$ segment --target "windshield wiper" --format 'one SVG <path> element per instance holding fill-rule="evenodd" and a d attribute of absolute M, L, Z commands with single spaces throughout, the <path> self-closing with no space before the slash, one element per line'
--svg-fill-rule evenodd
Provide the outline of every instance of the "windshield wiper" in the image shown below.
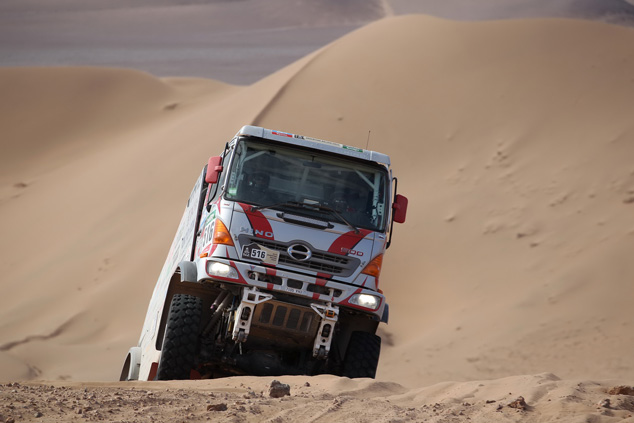
<path fill-rule="evenodd" d="M 271 208 L 286 207 L 291 207 L 301 209 L 310 209 L 325 212 L 333 216 L 341 223 L 345 224 L 355 232 L 355 234 L 359 234 L 360 230 L 346 219 L 338 212 L 330 207 L 322 205 L 318 203 L 314 204 L 305 203 L 294 201 L 287 201 L 289 202 L 277 203 L 269 205 L 253 206 L 250 209 L 251 213 L 259 210 Z"/>
<path fill-rule="evenodd" d="M 346 219 L 338 212 L 334 209 L 330 207 L 319 204 L 312 205 L 307 203 L 306 206 L 315 208 L 317 210 L 326 212 L 335 217 L 341 222 L 345 224 L 353 230 L 355 234 L 359 234 L 360 230 Z"/>

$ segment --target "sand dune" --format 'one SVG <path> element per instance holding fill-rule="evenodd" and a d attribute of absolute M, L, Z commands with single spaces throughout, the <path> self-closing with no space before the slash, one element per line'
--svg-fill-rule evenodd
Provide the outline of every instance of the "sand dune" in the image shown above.
<path fill-rule="evenodd" d="M 331 415 L 312 408 L 310 392 L 286 404 L 283 400 L 260 416 L 284 421 L 300 408 L 315 421 L 335 415 L 347 420 L 369 421 L 372 415 L 351 415 L 381 397 L 386 419 L 450 419 L 462 412 L 476 421 L 509 421 L 517 410 L 490 411 L 485 400 L 512 401 L 517 393 L 535 407 L 525 421 L 548 421 L 566 415 L 617 421 L 632 411 L 626 400 L 609 416 L 595 406 L 614 379 L 631 385 L 634 377 L 632 317 L 634 228 L 634 128 L 633 29 L 571 20 L 534 20 L 474 23 L 458 23 L 419 15 L 384 19 L 364 27 L 246 88 L 203 79 L 159 78 L 138 71 L 96 68 L 0 68 L 0 126 L 3 133 L 0 181 L 3 293 L 0 299 L 0 380 L 38 380 L 115 381 L 127 349 L 136 343 L 151 292 L 193 181 L 209 155 L 216 154 L 241 125 L 250 123 L 365 147 L 379 150 L 391 155 L 401 191 L 410 197 L 409 221 L 396 229 L 394 243 L 387 255 L 381 283 L 391 305 L 391 323 L 382 329 L 384 343 L 377 383 L 333 378 L 301 379 L 333 391 L 319 400 L 322 408 L 332 407 Z M 266 384 L 268 379 L 244 378 L 225 383 Z M 213 391 L 222 380 L 195 388 Z M 0 395 L 18 389 L 4 385 Z"/>
<path fill-rule="evenodd" d="M 589 376 L 607 376 L 613 371 L 632 372 L 627 350 L 632 344 L 628 306 L 633 291 L 628 277 L 634 269 L 626 257 L 634 239 L 632 141 L 634 127 L 628 112 L 632 107 L 632 65 L 627 42 L 634 34 L 633 30 L 565 20 L 495 22 L 483 24 L 458 24 L 421 17 L 408 17 L 378 22 L 341 40 L 325 50 L 285 88 L 284 96 L 255 123 L 297 131 L 305 128 L 323 138 L 364 146 L 370 129 L 370 147 L 390 152 L 399 171 L 399 186 L 414 199 L 411 207 L 418 220 L 409 223 L 405 241 L 398 237 L 384 272 L 382 288 L 411 313 L 394 315 L 395 324 L 387 327 L 397 342 L 380 375 L 429 382 L 470 377 L 500 377 L 510 372 L 534 372 L 554 370 L 567 377 L 583 372 Z M 284 110 L 297 110 L 294 121 L 287 123 Z M 419 362 L 423 355 L 425 366 L 401 364 Z M 393 43 L 403 50 L 388 49 Z"/>

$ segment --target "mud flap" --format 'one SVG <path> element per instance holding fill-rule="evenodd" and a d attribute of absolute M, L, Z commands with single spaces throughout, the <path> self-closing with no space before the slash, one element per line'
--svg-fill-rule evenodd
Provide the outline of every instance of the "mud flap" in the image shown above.
<path fill-rule="evenodd" d="M 180 270 L 181 278 L 181 282 L 197 282 L 197 269 L 195 263 L 188 261 L 182 261 L 177 265 Z"/>
<path fill-rule="evenodd" d="M 389 306 L 386 302 L 384 309 L 380 322 L 385 323 L 387 324 L 389 319 Z"/>
<path fill-rule="evenodd" d="M 119 381 L 130 381 L 139 379 L 139 373 L 141 361 L 141 357 L 142 353 L 140 347 L 133 347 L 129 350 Z"/>

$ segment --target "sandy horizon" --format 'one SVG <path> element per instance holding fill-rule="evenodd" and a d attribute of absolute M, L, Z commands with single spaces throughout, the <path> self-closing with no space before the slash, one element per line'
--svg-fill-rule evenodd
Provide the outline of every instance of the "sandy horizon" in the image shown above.
<path fill-rule="evenodd" d="M 634 7 L 624 0 L 480 0 L 359 0 L 327 1 L 317 4 L 308 0 L 241 0 L 237 1 L 213 0 L 57 0 L 53 3 L 41 0 L 4 0 L 0 5 L 0 67 L 48 66 L 89 66 L 139 69 L 159 77 L 202 77 L 239 85 L 250 85 L 353 31 L 381 18 L 412 14 L 423 14 L 451 20 L 474 21 L 537 18 L 569 18 L 606 22 L 629 26 L 634 26 Z"/>

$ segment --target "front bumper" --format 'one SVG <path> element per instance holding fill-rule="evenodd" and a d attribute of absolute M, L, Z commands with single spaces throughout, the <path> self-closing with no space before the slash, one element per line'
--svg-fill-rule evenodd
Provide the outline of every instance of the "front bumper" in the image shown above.
<path fill-rule="evenodd" d="M 326 304 L 330 303 L 345 308 L 354 310 L 373 315 L 380 320 L 386 306 L 385 297 L 378 292 L 356 285 L 349 285 L 338 282 L 259 265 L 215 257 L 202 259 L 197 262 L 197 271 L 199 283 L 211 280 L 253 286 L 273 293 L 278 292 Z M 362 294 L 376 297 L 377 308 L 369 308 L 350 302 Z"/>

